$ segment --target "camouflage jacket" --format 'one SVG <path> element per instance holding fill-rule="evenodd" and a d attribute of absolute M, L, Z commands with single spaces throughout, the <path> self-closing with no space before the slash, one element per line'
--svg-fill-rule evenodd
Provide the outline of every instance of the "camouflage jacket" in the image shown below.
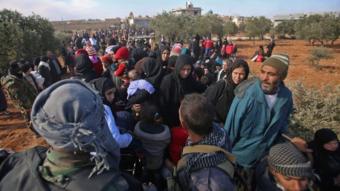
<path fill-rule="evenodd" d="M 5 93 L 12 100 L 15 107 L 21 110 L 24 110 L 31 109 L 32 106 L 36 96 L 37 96 L 37 92 L 35 90 L 29 82 L 23 79 L 20 79 L 14 75 L 8 74 L 8 75 L 2 78 L 1 79 L 1 84 Z"/>
<path fill-rule="evenodd" d="M 0 190 L 23 191 L 30 191 L 34 190 L 45 191 L 63 191 L 67 190 L 74 191 L 92 190 L 105 191 L 125 191 L 136 190 L 130 185 L 128 183 L 125 178 L 120 175 L 120 173 L 112 170 L 108 170 L 98 175 L 88 178 L 88 177 L 93 167 L 83 166 L 75 171 L 73 171 L 75 167 L 66 171 L 60 172 L 57 177 L 50 174 L 46 181 L 46 171 L 44 171 L 43 163 L 46 158 L 46 148 L 39 146 L 22 152 L 15 153 L 7 157 L 0 166 Z M 64 173 L 68 173 L 68 176 L 63 176 Z"/>

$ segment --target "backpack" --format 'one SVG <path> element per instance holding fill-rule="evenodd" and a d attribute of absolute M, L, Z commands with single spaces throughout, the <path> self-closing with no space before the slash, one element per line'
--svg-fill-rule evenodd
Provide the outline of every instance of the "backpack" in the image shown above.
<path fill-rule="evenodd" d="M 227 174 L 228 174 L 231 179 L 234 177 L 235 170 L 234 166 L 235 162 L 235 157 L 230 153 L 224 149 L 216 146 L 210 145 L 196 145 L 194 146 L 185 146 L 182 153 L 183 155 L 191 153 L 209 153 L 222 152 L 226 155 L 227 159 L 225 162 L 221 163 L 216 166 L 218 168 Z M 170 191 L 180 191 L 182 190 L 179 184 L 178 179 L 178 173 L 185 168 L 187 164 L 186 159 L 186 157 L 182 157 L 178 162 L 177 166 L 173 168 L 172 176 L 168 177 L 167 178 L 167 190 Z"/>
<path fill-rule="evenodd" d="M 256 62 L 263 62 L 264 60 L 264 56 L 261 54 L 259 54 L 256 59 Z"/>
<path fill-rule="evenodd" d="M 233 54 L 235 49 L 235 45 L 233 44 L 228 44 L 226 47 L 226 54 L 229 55 Z"/>

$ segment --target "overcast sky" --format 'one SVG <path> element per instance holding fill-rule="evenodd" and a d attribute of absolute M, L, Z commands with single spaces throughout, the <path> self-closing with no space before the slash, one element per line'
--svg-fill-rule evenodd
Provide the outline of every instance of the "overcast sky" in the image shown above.
<path fill-rule="evenodd" d="M 6 9 L 16 10 L 25 15 L 31 15 L 33 12 L 50 20 L 90 19 L 98 19 L 119 17 L 126 18 L 131 10 L 136 16 L 139 15 L 145 16 L 146 15 L 152 16 L 162 12 L 163 11 L 168 11 L 175 8 L 185 7 L 185 0 L 0 0 L 0 9 L 8 8 Z M 201 7 L 204 13 L 210 10 L 221 15 L 257 16 L 264 16 L 271 17 L 275 15 L 295 13 L 320 12 L 326 12 L 335 11 L 340 12 L 340 0 L 192 0 L 194 6 Z"/>

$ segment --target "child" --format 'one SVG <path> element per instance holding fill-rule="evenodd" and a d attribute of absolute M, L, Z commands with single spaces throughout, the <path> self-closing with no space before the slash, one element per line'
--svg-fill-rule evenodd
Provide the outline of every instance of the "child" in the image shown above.
<path fill-rule="evenodd" d="M 128 74 L 130 81 L 131 81 L 127 90 L 128 94 L 127 100 L 128 99 L 133 96 L 137 93 L 137 90 L 144 90 L 148 92 L 149 94 L 153 94 L 155 91 L 155 89 L 152 84 L 147 81 L 143 79 L 140 79 L 140 75 L 138 73 L 135 69 L 131 70 L 130 70 Z"/>
<path fill-rule="evenodd" d="M 141 120 L 135 126 L 134 135 L 141 141 L 143 145 L 144 155 L 145 159 L 144 174 L 144 181 L 154 183 L 160 191 L 162 186 L 161 171 L 161 167 L 163 166 L 164 158 L 164 152 L 170 141 L 170 132 L 169 127 L 165 125 L 160 123 L 161 118 L 158 109 L 156 105 L 148 103 L 144 103 L 142 107 L 140 115 L 141 115 Z"/>
<path fill-rule="evenodd" d="M 115 119 L 113 107 L 114 107 L 115 93 L 116 89 L 112 80 L 104 77 L 102 77 L 94 80 L 90 82 L 91 86 L 97 91 L 102 98 L 104 107 L 105 119 L 109 128 L 110 131 L 113 137 L 116 141 L 119 144 L 120 148 L 127 148 L 131 143 L 133 138 L 131 134 L 127 133 L 121 133 L 119 128 L 117 124 L 117 119 Z M 120 128 L 124 128 L 128 129 L 128 127 L 122 127 Z"/>
<path fill-rule="evenodd" d="M 265 60 L 263 47 L 261 44 L 257 49 L 252 57 L 251 61 L 256 62 L 263 62 Z"/>

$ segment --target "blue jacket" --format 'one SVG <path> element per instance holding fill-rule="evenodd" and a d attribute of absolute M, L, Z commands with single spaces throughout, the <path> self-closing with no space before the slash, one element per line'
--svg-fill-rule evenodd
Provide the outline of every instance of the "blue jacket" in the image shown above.
<path fill-rule="evenodd" d="M 235 156 L 238 164 L 246 168 L 252 167 L 265 156 L 269 149 L 280 136 L 280 134 L 287 131 L 288 125 L 288 119 L 292 111 L 292 106 L 293 104 L 291 91 L 281 83 L 279 87 L 277 98 L 272 110 L 268 107 L 265 96 L 261 88 L 261 83 L 259 79 L 255 78 L 256 79 L 249 80 L 239 86 L 235 91 L 235 97 L 228 114 L 224 128 L 225 128 L 230 138 L 232 145 L 232 152 Z"/>

